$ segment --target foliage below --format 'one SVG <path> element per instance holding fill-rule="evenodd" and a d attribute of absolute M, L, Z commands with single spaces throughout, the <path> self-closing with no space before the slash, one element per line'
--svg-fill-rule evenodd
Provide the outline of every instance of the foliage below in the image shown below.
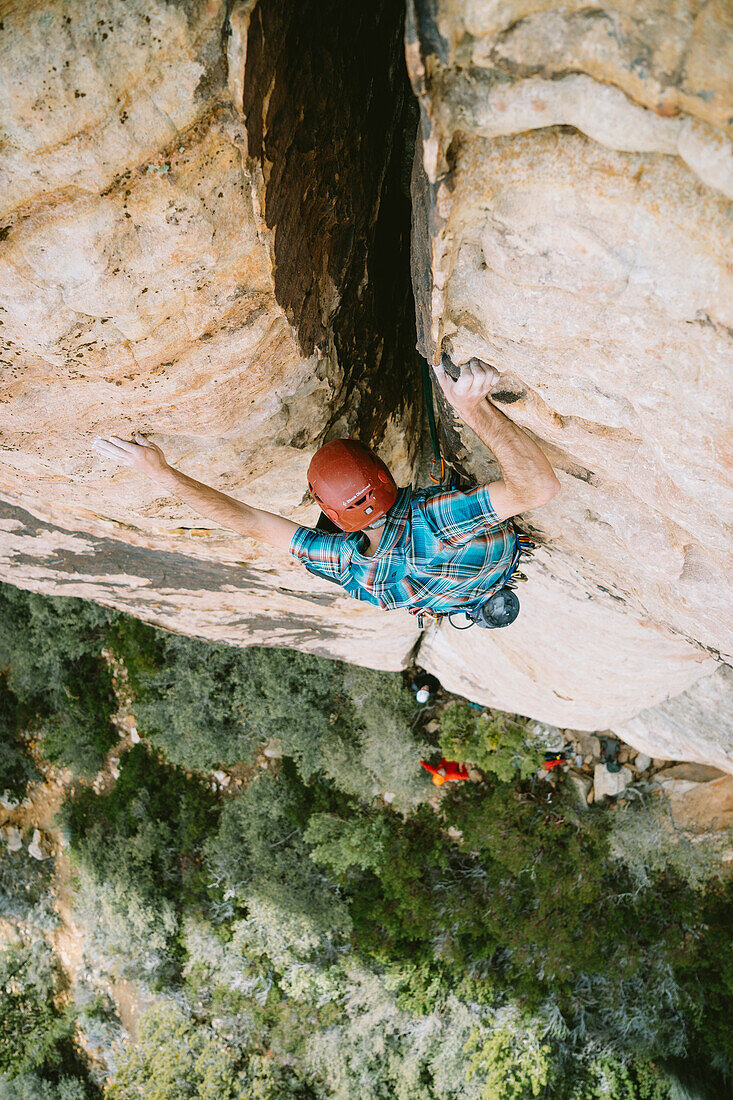
<path fill-rule="evenodd" d="M 542 1042 L 536 1030 L 530 1027 L 517 1026 L 516 1021 L 514 1026 L 500 1025 L 495 1027 L 486 1038 L 477 1028 L 472 1031 L 465 1049 L 470 1056 L 467 1075 L 468 1081 L 480 1075 L 482 1081 L 481 1100 L 526 1100 L 530 1097 L 540 1097 L 551 1074 L 551 1047 L 547 1042 Z"/>
<path fill-rule="evenodd" d="M 275 904 L 284 912 L 305 916 L 324 931 L 348 929 L 349 924 L 347 914 L 334 889 L 309 858 L 309 848 L 303 834 L 313 800 L 313 791 L 308 791 L 299 780 L 294 769 L 284 769 L 281 775 L 262 774 L 250 783 L 242 796 L 225 804 L 221 814 L 219 830 L 206 844 L 205 852 L 209 869 L 218 887 L 215 895 L 230 900 L 237 899 L 245 908 L 254 895 Z"/>
<path fill-rule="evenodd" d="M 528 742 L 528 725 L 526 721 L 495 711 L 488 714 L 477 710 L 468 703 L 454 702 L 448 704 L 441 713 L 440 746 L 445 758 L 467 761 L 503 782 L 528 778 L 535 773 L 543 758 L 542 754 Z"/>
<path fill-rule="evenodd" d="M 68 1056 L 65 1050 L 73 1031 L 73 1013 L 58 1007 L 60 978 L 49 947 L 41 940 L 31 946 L 17 945 L 0 952 L 0 1072 L 11 1078 L 38 1070 L 47 1072 L 62 1069 Z"/>
<path fill-rule="evenodd" d="M 105 1092 L 109 1100 L 137 1100 L 142 1095 L 148 1100 L 178 1100 L 182 1097 L 194 1097 L 199 1100 L 304 1100 L 313 1095 L 300 1084 L 294 1074 L 285 1067 L 268 1064 L 267 1060 L 255 1057 L 244 1064 L 212 1027 L 200 1024 L 178 1004 L 162 1001 L 144 1015 L 140 1022 L 138 1042 L 123 1053 L 115 1079 Z"/>
<path fill-rule="evenodd" d="M 51 889 L 52 861 L 39 862 L 32 857 L 25 846 L 17 851 L 3 852 L 0 858 L 0 914 L 4 920 L 11 921 L 19 931 L 30 936 L 53 929 L 58 925 L 59 919 L 53 904 Z"/>
<path fill-rule="evenodd" d="M 627 869 L 636 887 L 642 889 L 650 888 L 661 874 L 672 871 L 693 888 L 702 888 L 712 880 L 720 877 L 724 867 L 722 857 L 731 840 L 730 833 L 693 840 L 675 828 L 669 808 L 662 792 L 656 789 L 643 794 L 635 791 L 635 799 L 619 806 L 613 817 L 609 834 L 612 855 Z"/>
<path fill-rule="evenodd" d="M 127 1051 L 121 1060 L 116 1078 L 106 1091 L 110 1100 L 135 1100 L 142 1095 L 149 1100 L 177 1100 L 182 1095 L 194 1096 L 201 1100 L 229 1100 L 235 1098 L 238 1073 L 226 1047 L 209 1028 L 198 1026 L 176 1004 L 163 1002 L 144 1016 L 140 1023 L 138 1043 Z"/>
<path fill-rule="evenodd" d="M 110 670 L 101 653 L 109 612 L 81 600 L 41 597 L 0 584 L 0 671 L 5 671 L 7 687 L 0 705 L 3 740 L 13 734 L 7 722 L 15 722 L 15 737 L 27 722 L 42 740 L 42 751 L 47 760 L 72 768 L 78 775 L 91 777 L 100 769 L 106 753 L 116 740 L 110 720 L 115 704 Z M 7 689 L 13 694 L 14 704 L 8 700 Z"/>
<path fill-rule="evenodd" d="M 305 783 L 321 775 L 354 796 L 369 799 L 388 789 L 394 795 L 396 808 L 408 808 L 426 797 L 426 787 L 418 762 L 429 747 L 411 732 L 415 711 L 413 699 L 399 675 L 376 673 L 298 652 L 261 648 L 239 649 L 156 632 L 131 620 L 118 620 L 111 643 L 128 668 L 136 699 L 135 708 L 139 728 L 172 761 L 201 771 L 253 759 L 261 746 L 274 739 L 282 753 L 294 760 Z"/>
<path fill-rule="evenodd" d="M 202 903 L 207 893 L 200 855 L 205 838 L 216 828 L 219 804 L 211 791 L 196 779 L 188 779 L 181 770 L 161 761 L 140 743 L 121 757 L 119 778 L 109 793 L 100 795 L 83 786 L 63 808 L 63 825 L 82 876 L 81 897 L 89 917 L 95 914 L 100 945 L 111 955 L 129 953 L 133 943 L 137 944 L 136 964 L 151 975 L 174 967 L 176 929 L 181 908 Z"/>
<path fill-rule="evenodd" d="M 7 675 L 0 672 L 0 793 L 6 791 L 18 801 L 25 795 L 27 784 L 39 778 L 39 773 L 28 752 L 23 733 L 26 722 L 26 718 L 15 694 L 7 687 Z"/>
<path fill-rule="evenodd" d="M 81 1079 L 64 1076 L 58 1077 L 55 1081 L 47 1080 L 33 1073 L 11 1078 L 0 1075 L 0 1100 L 87 1100 L 91 1094 Z"/>
<path fill-rule="evenodd" d="M 230 648 L 165 634 L 113 612 L 72 601 L 48 601 L 4 588 L 0 590 L 0 669 L 3 675 L 7 770 L 20 790 L 26 781 L 25 730 L 68 759 L 81 746 L 76 773 L 95 771 L 81 727 L 101 731 L 111 706 L 105 648 L 127 665 L 142 742 L 121 757 L 119 779 L 100 793 L 79 780 L 62 812 L 76 883 L 75 917 L 85 930 L 85 971 L 62 996 L 52 958 L 45 948 L 18 946 L 2 957 L 17 968 L 2 981 L 3 1022 L 11 1046 L 0 1068 L 0 1100 L 78 1100 L 95 1092 L 74 1058 L 71 1012 L 58 1007 L 73 996 L 79 1033 L 105 1047 L 108 1097 L 160 1100 L 212 1096 L 242 1100 L 486 1100 L 669 1100 L 668 1062 L 719 1073 L 715 1098 L 731 1092 L 733 962 L 725 949 L 733 923 L 733 890 L 714 859 L 671 838 L 653 801 L 623 809 L 577 808 L 560 779 L 556 789 L 533 777 L 539 760 L 522 723 L 451 702 L 441 713 L 441 747 L 446 756 L 476 763 L 486 779 L 434 791 L 418 762 L 429 750 L 418 723 L 425 720 L 400 678 L 286 651 Z M 24 852 L 0 862 L 0 900 L 17 928 L 37 937 L 49 915 L 47 870 L 33 870 Z M 144 1009 L 137 1041 L 120 1041 L 119 1023 L 93 1004 L 121 977 L 129 977 Z M 233 765 L 245 784 L 214 795 L 208 769 Z"/>

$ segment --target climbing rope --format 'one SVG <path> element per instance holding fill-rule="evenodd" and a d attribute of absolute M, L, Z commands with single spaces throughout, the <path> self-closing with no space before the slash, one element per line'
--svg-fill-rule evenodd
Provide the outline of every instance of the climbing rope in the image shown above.
<path fill-rule="evenodd" d="M 423 391 L 434 457 L 432 461 L 430 479 L 434 484 L 442 485 L 445 479 L 446 465 L 441 452 L 434 413 L 434 405 L 433 390 L 429 366 L 426 360 L 422 360 Z M 440 470 L 440 478 L 434 476 L 433 471 L 437 465 Z"/>

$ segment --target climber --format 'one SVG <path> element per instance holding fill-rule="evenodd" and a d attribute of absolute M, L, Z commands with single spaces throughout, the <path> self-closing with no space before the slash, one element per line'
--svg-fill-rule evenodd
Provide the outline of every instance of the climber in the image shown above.
<path fill-rule="evenodd" d="M 456 381 L 439 365 L 434 371 L 449 403 L 497 457 L 503 479 L 464 492 L 436 487 L 425 490 L 399 489 L 386 465 L 371 450 L 354 440 L 335 440 L 322 446 L 313 457 L 307 474 L 311 492 L 327 517 L 341 530 L 336 534 L 298 525 L 290 520 L 232 498 L 185 475 L 168 464 L 161 449 L 137 432 L 130 442 L 114 436 L 93 441 L 97 451 L 146 476 L 208 518 L 243 535 L 290 552 L 310 573 L 339 584 L 353 597 L 386 609 L 407 608 L 414 614 L 443 615 L 464 610 L 480 626 L 500 626 L 511 620 L 513 592 L 504 587 L 518 564 L 520 545 L 510 519 L 549 501 L 560 488 L 554 472 L 539 447 L 486 398 L 499 377 L 497 370 L 474 359 L 463 367 Z M 503 600 L 503 613 L 494 618 L 490 607 Z"/>
<path fill-rule="evenodd" d="M 460 764 L 456 761 L 448 761 L 443 757 L 437 766 L 427 764 L 425 761 L 420 761 L 422 767 L 432 775 L 432 781 L 437 787 L 449 781 L 461 781 L 468 780 L 469 776 L 465 765 Z"/>
<path fill-rule="evenodd" d="M 414 676 L 411 679 L 410 687 L 414 694 L 416 702 L 422 705 L 428 703 L 432 703 L 440 687 L 440 682 L 435 676 L 422 669 L 416 669 Z"/>

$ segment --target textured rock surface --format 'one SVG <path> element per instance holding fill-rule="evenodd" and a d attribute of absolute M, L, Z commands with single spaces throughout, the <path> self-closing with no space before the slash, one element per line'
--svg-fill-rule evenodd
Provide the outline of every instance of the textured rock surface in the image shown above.
<path fill-rule="evenodd" d="M 6 502 L 0 538 L 2 576 L 40 591 L 82 595 L 120 606 L 175 629 L 239 643 L 288 644 L 383 667 L 399 667 L 418 636 L 413 619 L 400 615 L 389 622 L 307 575 L 288 558 L 220 530 L 124 471 L 102 462 L 88 447 L 94 434 L 147 430 L 185 472 L 258 504 L 313 522 L 318 512 L 304 502 L 305 472 L 314 444 L 326 434 L 361 430 L 377 439 L 404 481 L 410 478 L 410 410 L 394 425 L 410 378 L 403 347 L 415 345 L 409 290 L 409 199 L 399 187 L 401 106 L 406 90 L 399 10 L 386 2 L 337 20 L 335 3 L 315 5 L 195 3 L 185 5 L 108 1 L 89 8 L 69 2 L 27 7 L 5 17 L 2 41 L 4 142 L 0 196 L 0 300 L 3 344 L 1 496 Z"/>
<path fill-rule="evenodd" d="M 650 755 L 711 765 L 733 773 L 733 709 L 730 704 L 733 693 L 733 670 L 724 665 L 712 676 L 702 678 L 687 690 L 655 707 L 642 711 L 629 721 L 614 726 L 614 731 L 619 737 Z"/>
<path fill-rule="evenodd" d="M 439 1 L 436 5 L 408 4 L 407 58 L 422 114 L 413 180 L 414 215 L 413 270 L 421 350 L 433 363 L 445 352 L 458 364 L 474 355 L 497 366 L 503 376 L 494 393 L 509 416 L 539 438 L 557 469 L 564 491 L 526 521 L 547 549 L 523 590 L 523 616 L 508 630 L 468 641 L 442 630 L 420 648 L 423 661 L 450 683 L 466 677 L 478 698 L 567 726 L 613 725 L 624 739 L 657 755 L 730 762 L 730 747 L 711 718 L 680 731 L 673 701 L 621 727 L 647 692 L 650 708 L 699 679 L 700 693 L 717 667 L 710 657 L 731 656 L 730 532 L 731 485 L 725 468 L 730 436 L 730 365 L 733 346 L 731 67 L 733 37 L 729 4 L 560 4 L 521 0 L 504 4 Z M 466 475 L 483 480 L 493 472 L 485 450 L 441 408 L 445 450 Z M 661 742 L 635 735 L 648 719 L 667 731 Z"/>
<path fill-rule="evenodd" d="M 431 359 L 443 349 L 459 362 L 476 353 L 499 366 L 507 412 L 541 439 L 559 469 L 565 492 L 528 520 L 545 545 L 523 590 L 523 616 L 506 632 L 419 631 L 409 615 L 378 613 L 305 574 L 290 559 L 224 532 L 91 454 L 93 434 L 147 429 L 186 473 L 308 523 L 316 518 L 302 491 L 309 455 L 324 437 L 351 432 L 376 442 L 403 484 L 420 470 L 423 450 L 408 266 L 409 162 L 402 137 L 409 119 L 398 4 L 345 5 L 333 0 L 162 3 L 58 0 L 4 16 L 0 212 L 0 304 L 2 320 L 0 574 L 35 590 L 92 597 L 173 629 L 237 643 L 285 644 L 378 667 L 399 668 L 413 652 L 449 686 L 473 698 L 566 727 L 610 728 L 652 754 L 732 766 L 733 746 L 721 731 L 728 687 L 712 657 L 731 653 L 726 585 L 730 492 L 722 478 L 726 441 L 725 371 L 731 351 L 731 31 L 725 3 L 587 5 L 446 0 L 408 10 L 407 60 L 423 118 L 414 171 L 413 277 L 420 348 Z M 482 479 L 496 472 L 488 454 L 442 412 L 446 450 L 467 475 Z"/>
<path fill-rule="evenodd" d="M 353 604 L 339 589 L 325 582 L 305 581 L 297 566 L 288 562 L 214 561 L 90 534 L 68 531 L 40 520 L 20 508 L 0 503 L 0 532 L 4 578 L 46 594 L 84 597 L 119 608 L 170 630 L 237 644 L 262 644 L 289 646 L 378 668 L 398 669 L 419 637 L 414 619 L 405 611 L 390 618 L 391 631 L 385 631 L 383 618 L 375 610 Z"/>
<path fill-rule="evenodd" d="M 679 828 L 704 832 L 720 831 L 733 829 L 733 776 L 727 775 L 707 782 L 695 784 L 683 792 L 665 792 L 675 824 Z M 733 852 L 728 851 L 727 860 L 733 859 Z"/>
<path fill-rule="evenodd" d="M 615 772 L 610 771 L 606 764 L 601 763 L 596 765 L 594 769 L 594 801 L 607 797 L 615 797 L 622 793 L 633 780 L 634 776 L 630 768 L 624 766 Z"/>

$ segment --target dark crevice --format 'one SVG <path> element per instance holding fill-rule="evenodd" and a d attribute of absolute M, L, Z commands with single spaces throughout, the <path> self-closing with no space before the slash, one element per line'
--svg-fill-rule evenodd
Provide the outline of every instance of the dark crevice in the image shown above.
<path fill-rule="evenodd" d="M 408 413 L 406 431 L 419 414 L 416 405 L 420 393 L 415 352 L 416 335 L 409 260 L 410 217 L 409 168 L 417 115 L 404 64 L 403 7 L 399 0 L 376 0 L 369 4 L 346 4 L 341 0 L 260 0 L 249 23 L 243 99 L 250 156 L 260 162 L 265 180 L 265 218 L 274 235 L 276 297 L 296 330 L 303 353 L 337 357 L 345 381 L 331 411 L 331 424 L 342 418 L 365 440 L 378 440 L 391 413 Z"/>

